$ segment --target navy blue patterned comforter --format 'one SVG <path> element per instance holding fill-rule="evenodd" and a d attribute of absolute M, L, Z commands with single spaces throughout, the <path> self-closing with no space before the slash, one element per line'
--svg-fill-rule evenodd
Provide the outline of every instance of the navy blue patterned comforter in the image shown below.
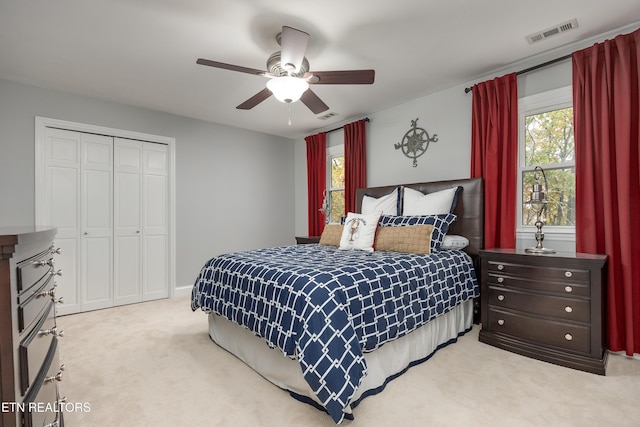
<path fill-rule="evenodd" d="M 336 423 L 342 422 L 345 410 L 366 372 L 363 354 L 406 334 L 463 302 L 479 295 L 478 285 L 470 257 L 462 251 L 440 251 L 427 256 L 388 252 L 345 251 L 329 246 L 310 244 L 271 248 L 221 255 L 210 260 L 203 267 L 192 291 L 192 311 L 200 308 L 207 313 L 214 312 L 248 329 L 265 340 L 268 345 L 299 361 L 304 377 Z"/>

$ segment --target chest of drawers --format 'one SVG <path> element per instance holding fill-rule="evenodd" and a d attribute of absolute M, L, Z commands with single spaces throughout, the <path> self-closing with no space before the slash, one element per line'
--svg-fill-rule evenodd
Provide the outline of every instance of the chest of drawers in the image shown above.
<path fill-rule="evenodd" d="M 56 228 L 20 227 L 16 228 L 0 228 L 0 394 L 2 405 L 0 416 L 0 427 L 33 426 L 62 427 L 64 423 L 58 384 L 62 377 L 63 366 L 59 364 L 58 349 L 59 338 L 63 334 L 56 327 L 55 305 L 58 301 L 55 297 L 55 279 L 61 272 L 55 269 L 55 248 L 53 244 Z"/>
<path fill-rule="evenodd" d="M 481 318 L 482 328 L 479 335 L 480 341 L 520 354 L 548 362 L 601 375 L 605 375 L 607 355 L 606 349 L 605 306 L 606 284 L 606 255 L 563 253 L 544 255 L 528 254 L 521 250 L 507 249 L 480 250 L 481 268 Z"/>

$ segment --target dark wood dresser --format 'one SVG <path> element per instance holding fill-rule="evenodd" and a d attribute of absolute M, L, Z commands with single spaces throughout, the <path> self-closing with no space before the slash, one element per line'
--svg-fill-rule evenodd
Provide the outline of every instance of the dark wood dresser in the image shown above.
<path fill-rule="evenodd" d="M 55 278 L 62 273 L 55 269 L 55 256 L 58 252 L 53 244 L 56 228 L 28 227 L 0 228 L 0 393 L 2 404 L 0 427 L 33 426 L 59 427 L 64 425 L 61 399 L 59 394 L 58 383 L 62 378 L 63 365 L 59 363 L 58 342 L 63 333 L 56 328 L 55 305 L 58 301 L 55 296 Z"/>
<path fill-rule="evenodd" d="M 480 341 L 515 353 L 556 364 L 605 376 L 607 356 L 605 318 L 606 272 L 607 255 L 571 253 L 560 253 L 545 255 L 527 254 L 524 250 L 504 249 L 480 250 L 481 268 L 481 318 L 482 328 L 479 334 Z"/>

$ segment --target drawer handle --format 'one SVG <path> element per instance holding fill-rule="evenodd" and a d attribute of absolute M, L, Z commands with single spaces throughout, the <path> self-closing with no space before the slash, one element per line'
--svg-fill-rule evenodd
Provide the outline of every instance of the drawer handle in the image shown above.
<path fill-rule="evenodd" d="M 52 271 L 50 274 L 53 276 L 62 276 L 62 270 L 60 269 L 56 271 Z"/>
<path fill-rule="evenodd" d="M 501 294 L 497 296 L 497 299 L 500 301 L 504 301 L 505 298 L 504 295 Z"/>
<path fill-rule="evenodd" d="M 499 319 L 497 322 L 499 326 L 500 324 L 500 326 L 504 325 L 505 321 L 503 319 Z"/>
<path fill-rule="evenodd" d="M 63 372 L 65 368 L 65 364 L 61 365 L 58 372 L 54 376 L 46 377 L 44 380 L 44 382 L 58 381 L 58 382 L 62 381 L 63 377 Z"/>
<path fill-rule="evenodd" d="M 55 254 L 60 254 L 62 253 L 61 248 L 58 248 L 60 247 L 54 249 L 54 248 L 53 244 L 50 248 L 50 253 Z"/>
<path fill-rule="evenodd" d="M 54 267 L 55 262 L 53 258 L 48 259 L 50 260 L 46 260 L 34 261 L 34 264 L 38 266 L 45 266 Z"/>
<path fill-rule="evenodd" d="M 44 335 L 50 335 L 48 334 L 54 335 L 58 337 L 63 337 L 64 335 L 64 331 L 58 331 L 57 326 L 55 326 L 49 329 L 41 330 L 40 329 L 39 334 Z"/>
<path fill-rule="evenodd" d="M 564 334 L 566 335 L 564 336 L 567 341 L 571 341 L 573 338 L 571 334 L 567 333 L 568 334 Z"/>
<path fill-rule="evenodd" d="M 564 312 L 571 313 L 573 310 L 571 306 L 566 306 L 564 310 L 566 311 Z"/>
<path fill-rule="evenodd" d="M 502 283 L 504 282 L 504 278 L 503 277 L 499 277 L 498 279 L 497 277 L 497 281 L 498 283 Z"/>
<path fill-rule="evenodd" d="M 573 290 L 574 289 L 570 286 L 565 286 L 565 288 L 564 288 L 567 293 L 571 293 Z"/>
<path fill-rule="evenodd" d="M 60 297 L 56 299 L 55 298 L 53 299 L 52 300 L 54 304 L 63 304 L 64 302 L 63 297 Z"/>
<path fill-rule="evenodd" d="M 572 277 L 572 272 L 570 271 L 566 271 L 565 273 L 565 277 L 569 278 Z"/>
<path fill-rule="evenodd" d="M 54 285 L 50 290 L 41 292 L 36 296 L 40 297 L 44 297 L 49 296 L 53 298 L 55 297 L 55 296 L 57 285 L 55 282 Z"/>
<path fill-rule="evenodd" d="M 498 264 L 497 267 L 497 269 L 502 271 L 503 269 L 504 271 L 504 265 L 500 264 Z"/>

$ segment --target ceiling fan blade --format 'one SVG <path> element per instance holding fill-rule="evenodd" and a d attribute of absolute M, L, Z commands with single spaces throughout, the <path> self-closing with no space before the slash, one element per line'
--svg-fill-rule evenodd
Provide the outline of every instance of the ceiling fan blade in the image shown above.
<path fill-rule="evenodd" d="M 197 64 L 235 71 L 251 74 L 258 75 L 265 75 L 266 71 L 250 68 L 234 65 L 200 58 L 196 61 Z"/>
<path fill-rule="evenodd" d="M 268 88 L 264 88 L 264 89 L 253 96 L 241 104 L 236 107 L 236 109 L 247 110 L 251 109 L 271 96 L 272 92 Z"/>
<path fill-rule="evenodd" d="M 329 108 L 311 89 L 307 89 L 302 95 L 300 99 L 302 103 L 304 103 L 314 114 L 318 114 L 329 109 Z"/>
<path fill-rule="evenodd" d="M 347 71 L 316 71 L 306 74 L 305 77 L 309 75 L 313 76 L 309 81 L 310 84 L 371 84 L 374 82 L 375 74 L 375 70 L 351 70 Z"/>
<path fill-rule="evenodd" d="M 283 26 L 280 39 L 281 51 L 281 65 L 283 69 L 292 72 L 296 72 L 300 69 L 309 39 L 309 34 L 305 32 L 289 27 Z"/>

